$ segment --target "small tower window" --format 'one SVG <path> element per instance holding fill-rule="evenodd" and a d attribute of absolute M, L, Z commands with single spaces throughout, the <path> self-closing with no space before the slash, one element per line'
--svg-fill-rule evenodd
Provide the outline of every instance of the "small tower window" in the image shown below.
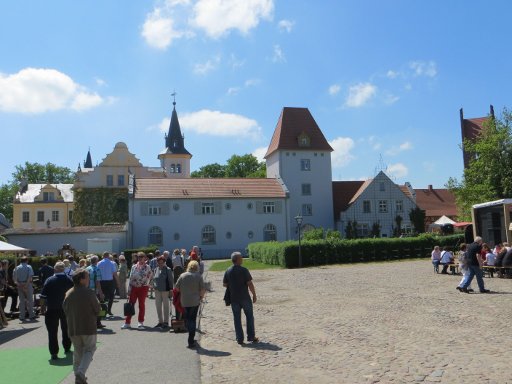
<path fill-rule="evenodd" d="M 310 140 L 309 136 L 304 133 L 302 133 L 298 138 L 298 143 L 299 147 L 310 147 Z"/>
<path fill-rule="evenodd" d="M 181 164 L 176 164 L 176 168 L 174 169 L 176 169 L 176 173 L 181 173 Z"/>

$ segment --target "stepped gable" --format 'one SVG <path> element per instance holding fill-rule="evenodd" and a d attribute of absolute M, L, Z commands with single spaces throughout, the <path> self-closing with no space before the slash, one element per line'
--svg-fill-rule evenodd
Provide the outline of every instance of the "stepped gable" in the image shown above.
<path fill-rule="evenodd" d="M 274 152 L 278 150 L 310 150 L 327 151 L 332 152 L 333 150 L 320 129 L 310 112 L 307 108 L 300 108 L 284 107 L 280 116 L 268 149 L 264 157 L 266 158 Z M 310 146 L 299 146 L 299 137 L 306 134 L 310 140 Z"/>

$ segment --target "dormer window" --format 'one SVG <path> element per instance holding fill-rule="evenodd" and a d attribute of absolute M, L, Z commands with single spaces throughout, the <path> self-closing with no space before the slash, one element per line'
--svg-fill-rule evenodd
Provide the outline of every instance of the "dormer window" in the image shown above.
<path fill-rule="evenodd" d="M 310 137 L 304 133 L 302 133 L 298 138 L 298 143 L 299 147 L 310 147 L 311 143 L 310 141 Z"/>

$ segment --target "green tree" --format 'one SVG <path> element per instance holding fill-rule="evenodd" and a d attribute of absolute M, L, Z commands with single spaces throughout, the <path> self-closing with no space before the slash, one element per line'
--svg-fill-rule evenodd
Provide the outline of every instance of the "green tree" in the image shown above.
<path fill-rule="evenodd" d="M 512 114 L 505 108 L 500 119 L 489 116 L 483 125 L 482 131 L 476 140 L 466 140 L 462 143 L 464 150 L 473 155 L 468 167 L 465 169 L 461 180 L 450 178 L 445 186 L 455 194 L 459 217 L 463 220 L 471 220 L 471 209 L 472 205 L 486 201 L 512 197 L 512 136 L 511 132 Z"/>
<path fill-rule="evenodd" d="M 341 239 L 341 234 L 340 232 L 336 230 L 328 229 L 325 236 L 327 240 L 337 240 Z"/>
<path fill-rule="evenodd" d="M 0 186 L 0 213 L 3 213 L 7 220 L 12 222 L 13 214 L 13 200 L 16 193 L 17 188 L 13 182 L 9 184 L 4 184 Z"/>
<path fill-rule="evenodd" d="M 263 170 L 267 171 L 264 163 L 259 163 L 256 157 L 251 154 L 247 154 L 242 156 L 234 155 L 227 161 L 225 177 L 236 178 L 259 177 L 265 177 L 265 175 L 261 176 Z"/>
<path fill-rule="evenodd" d="M 302 237 L 305 240 L 322 240 L 324 235 L 324 229 L 322 228 L 316 228 L 306 231 L 304 231 Z"/>
<path fill-rule="evenodd" d="M 398 215 L 395 217 L 395 221 L 396 225 L 394 229 L 394 235 L 395 237 L 399 237 L 401 234 L 402 229 L 401 226 L 403 219 L 400 215 Z"/>
<path fill-rule="evenodd" d="M 410 220 L 414 227 L 416 233 L 424 233 L 425 231 L 425 211 L 418 207 L 417 207 L 410 210 L 409 215 Z"/>
<path fill-rule="evenodd" d="M 193 171 L 191 174 L 192 179 L 193 178 L 221 178 L 225 177 L 225 170 L 226 166 L 221 165 L 217 163 L 212 163 L 214 164 L 209 164 L 202 167 L 197 171 Z"/>
<path fill-rule="evenodd" d="M 373 237 L 380 237 L 381 235 L 381 226 L 379 221 L 377 221 L 372 224 L 371 235 Z"/>
<path fill-rule="evenodd" d="M 48 183 L 53 184 L 64 183 L 70 184 L 74 182 L 75 177 L 75 173 L 66 167 L 61 167 L 51 163 L 42 164 L 25 162 L 25 165 L 18 165 L 15 167 L 15 171 L 12 175 L 14 182 L 18 183 L 25 179 L 29 183 Z"/>

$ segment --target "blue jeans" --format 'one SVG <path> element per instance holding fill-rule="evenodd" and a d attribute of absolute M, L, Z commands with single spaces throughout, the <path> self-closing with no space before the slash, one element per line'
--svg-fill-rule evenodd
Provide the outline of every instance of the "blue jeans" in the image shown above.
<path fill-rule="evenodd" d="M 476 277 L 477 283 L 480 291 L 483 291 L 485 289 L 484 284 L 483 278 L 483 274 L 479 266 L 469 265 L 468 268 L 469 273 L 466 275 L 464 280 L 461 285 L 462 288 L 468 288 L 470 285 L 474 277 Z"/>
<path fill-rule="evenodd" d="M 243 310 L 246 317 L 247 336 L 247 340 L 250 341 L 254 340 L 255 336 L 255 331 L 253 311 L 253 307 L 251 299 L 246 299 L 240 302 L 231 302 L 231 308 L 233 313 L 236 338 L 238 342 L 244 342 L 244 334 L 242 326 L 241 315 L 241 311 Z"/>
<path fill-rule="evenodd" d="M 184 308 L 185 324 L 187 328 L 189 334 L 188 339 L 188 345 L 190 346 L 194 344 L 194 340 L 196 332 L 196 322 L 199 306 L 194 306 L 196 307 L 186 307 Z"/>

